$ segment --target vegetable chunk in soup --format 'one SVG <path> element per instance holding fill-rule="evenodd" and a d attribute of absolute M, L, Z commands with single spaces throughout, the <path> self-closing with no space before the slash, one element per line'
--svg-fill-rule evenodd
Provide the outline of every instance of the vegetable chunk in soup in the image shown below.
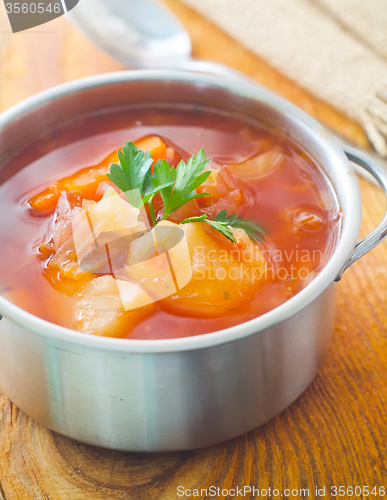
<path fill-rule="evenodd" d="M 85 334 L 132 339 L 165 339 L 205 334 L 251 320 L 284 303 L 304 288 L 324 266 L 335 248 L 340 229 L 339 209 L 328 180 L 311 158 L 288 139 L 244 118 L 210 110 L 182 108 L 172 110 L 161 107 L 152 110 L 145 108 L 128 109 L 127 115 L 113 112 L 109 115 L 89 117 L 81 123 L 56 130 L 49 148 L 43 140 L 29 150 L 27 146 L 10 164 L 14 173 L 0 188 L 0 209 L 5 216 L 0 222 L 3 249 L 0 264 L 0 291 L 5 297 L 34 315 Z"/>

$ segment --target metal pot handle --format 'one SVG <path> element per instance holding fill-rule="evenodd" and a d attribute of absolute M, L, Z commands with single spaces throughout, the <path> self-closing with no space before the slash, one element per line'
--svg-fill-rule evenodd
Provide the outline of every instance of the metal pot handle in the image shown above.
<path fill-rule="evenodd" d="M 367 236 L 357 243 L 350 257 L 334 281 L 339 281 L 341 278 L 344 271 L 355 262 L 381 242 L 387 235 L 387 210 L 380 224 Z M 370 157 L 366 154 L 356 149 L 346 145 L 342 145 L 343 150 L 349 160 L 355 163 L 360 167 L 364 168 L 376 180 L 383 190 L 387 199 L 387 171 Z"/>

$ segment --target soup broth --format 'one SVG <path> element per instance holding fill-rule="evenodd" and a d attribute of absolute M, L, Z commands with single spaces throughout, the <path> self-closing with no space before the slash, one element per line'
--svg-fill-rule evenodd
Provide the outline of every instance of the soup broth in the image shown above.
<path fill-rule="evenodd" d="M 162 339 L 193 336 L 220 330 L 251 320 L 281 305 L 303 289 L 324 267 L 335 248 L 340 230 L 340 213 L 332 188 L 323 172 L 310 157 L 288 138 L 257 123 L 209 109 L 178 107 L 172 109 L 161 107 L 136 108 L 88 118 L 51 133 L 51 137 L 23 149 L 9 164 L 5 171 L 17 171 L 0 186 L 0 232 L 1 236 L 0 289 L 2 295 L 23 309 L 50 322 L 73 329 L 82 330 L 82 307 L 91 307 L 82 293 L 96 277 L 106 276 L 100 294 L 109 293 L 109 272 L 84 274 L 79 279 L 62 273 L 52 264 L 55 235 L 60 229 L 60 200 L 67 199 L 68 210 L 85 206 L 85 200 L 98 204 L 111 184 L 105 175 L 112 161 L 117 162 L 116 152 L 127 141 L 135 142 L 140 149 L 149 150 L 154 160 L 166 158 L 170 165 L 178 165 L 182 158 L 185 162 L 202 148 L 210 162 L 208 168 L 214 173 L 195 191 L 210 193 L 179 208 L 168 217 L 168 221 L 184 228 L 185 236 L 195 242 L 195 260 L 208 259 L 211 263 L 201 281 L 197 277 L 175 294 L 154 301 L 134 315 L 129 314 L 121 326 L 107 335 L 135 339 Z M 242 232 L 233 232 L 236 243 L 229 241 L 204 221 L 179 224 L 188 217 L 205 216 L 212 221 L 224 209 L 228 215 L 233 214 L 258 223 L 263 232 L 257 241 L 249 240 Z M 244 269 L 244 276 L 234 285 L 231 269 L 234 262 Z M 153 206 L 158 222 L 162 216 L 160 195 L 153 198 Z M 259 250 L 259 259 L 251 260 L 255 249 Z M 259 279 L 249 273 L 259 268 Z M 199 257 L 197 248 L 203 248 L 204 255 Z M 97 333 L 86 329 L 84 333 Z"/>

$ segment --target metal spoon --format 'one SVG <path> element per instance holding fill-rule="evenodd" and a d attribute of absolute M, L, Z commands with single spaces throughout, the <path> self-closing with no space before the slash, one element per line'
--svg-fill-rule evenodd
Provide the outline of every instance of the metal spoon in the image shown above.
<path fill-rule="evenodd" d="M 183 26 L 165 6 L 157 0 L 82 0 L 68 15 L 81 31 L 93 42 L 125 66 L 143 69 L 156 69 L 167 68 L 216 74 L 229 78 L 240 80 L 259 86 L 259 84 L 238 71 L 220 63 L 202 60 L 196 60 L 191 57 L 192 46 L 189 35 Z M 387 162 L 377 155 L 352 143 L 333 132 L 338 141 L 358 148 L 371 155 L 387 168 Z M 375 180 L 362 169 L 355 168 L 357 172 L 375 184 Z"/>
<path fill-rule="evenodd" d="M 143 69 L 169 68 L 210 73 L 244 80 L 253 83 L 251 79 L 236 70 L 216 62 L 201 60 L 196 60 L 191 57 L 192 46 L 190 38 L 184 27 L 168 9 L 157 0 L 82 0 L 68 15 L 81 31 L 97 45 L 125 66 Z"/>

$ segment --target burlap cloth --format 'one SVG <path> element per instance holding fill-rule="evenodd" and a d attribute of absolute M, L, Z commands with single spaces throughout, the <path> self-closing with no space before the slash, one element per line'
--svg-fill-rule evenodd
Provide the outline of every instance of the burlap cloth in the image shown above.
<path fill-rule="evenodd" d="M 183 0 L 274 67 L 318 97 L 326 101 L 363 125 L 371 142 L 379 153 L 387 157 L 387 0 Z"/>

